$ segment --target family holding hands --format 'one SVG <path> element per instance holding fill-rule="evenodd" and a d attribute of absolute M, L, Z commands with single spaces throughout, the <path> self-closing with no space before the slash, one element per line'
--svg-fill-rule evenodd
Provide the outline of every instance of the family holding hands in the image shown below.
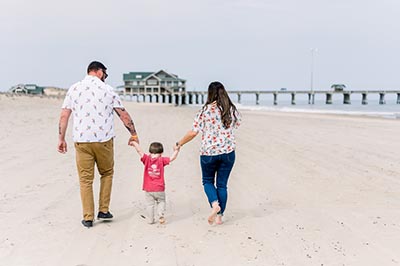
<path fill-rule="evenodd" d="M 114 171 L 114 151 L 113 147 L 114 129 L 114 112 L 118 115 L 131 135 L 128 144 L 135 148 L 144 166 L 143 181 L 147 213 L 146 219 L 151 225 L 157 221 L 162 225 L 166 222 L 165 213 L 166 205 L 164 167 L 176 159 L 181 148 L 200 133 L 201 137 L 200 162 L 202 173 L 202 182 L 211 210 L 207 220 L 210 225 L 223 223 L 222 218 L 225 211 L 228 196 L 227 185 L 230 174 L 235 161 L 235 130 L 240 126 L 241 118 L 240 114 L 230 99 L 223 85 L 219 82 L 212 82 L 208 88 L 207 100 L 203 107 L 197 112 L 192 127 L 174 146 L 174 151 L 170 157 L 163 157 L 164 148 L 160 142 L 152 142 L 147 153 L 141 148 L 135 126 L 129 114 L 123 106 L 120 98 L 105 81 L 107 77 L 106 68 L 102 63 L 95 61 L 89 64 L 86 77 L 81 81 L 72 85 L 68 91 L 62 106 L 59 125 L 59 135 L 58 152 L 67 153 L 67 145 L 65 138 L 69 117 L 73 115 L 73 139 L 76 152 L 76 163 L 79 177 L 83 216 L 82 224 L 86 227 L 92 227 L 95 216 L 93 191 L 94 169 L 96 165 L 100 176 L 100 186 L 99 205 L 97 219 L 102 220 L 111 220 L 113 216 L 109 210 L 113 175 Z"/>

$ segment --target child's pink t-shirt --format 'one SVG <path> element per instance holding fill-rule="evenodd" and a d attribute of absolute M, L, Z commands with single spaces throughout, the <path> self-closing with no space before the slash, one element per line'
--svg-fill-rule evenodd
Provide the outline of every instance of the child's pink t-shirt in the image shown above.
<path fill-rule="evenodd" d="M 141 160 L 144 165 L 143 190 L 147 192 L 158 192 L 165 191 L 164 171 L 164 167 L 170 163 L 170 158 L 166 157 L 161 157 L 153 158 L 152 159 L 150 155 L 144 154 Z"/>

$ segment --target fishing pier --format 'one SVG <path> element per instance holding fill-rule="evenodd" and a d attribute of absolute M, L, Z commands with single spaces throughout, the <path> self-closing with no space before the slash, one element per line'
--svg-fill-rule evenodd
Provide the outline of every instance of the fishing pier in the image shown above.
<path fill-rule="evenodd" d="M 393 94 L 397 95 L 396 103 L 400 105 L 400 90 L 358 90 L 356 91 L 352 90 L 336 91 L 330 90 L 322 91 L 308 91 L 304 90 L 294 91 L 283 90 L 271 91 L 259 91 L 255 90 L 247 91 L 240 91 L 227 91 L 233 101 L 235 101 L 240 104 L 242 100 L 242 95 L 254 95 L 254 103 L 259 106 L 260 102 L 260 95 L 273 95 L 272 105 L 279 105 L 279 95 L 290 95 L 291 103 L 292 105 L 296 105 L 296 95 L 308 95 L 308 104 L 314 104 L 316 95 L 325 95 L 325 104 L 332 104 L 334 95 L 338 95 L 334 97 L 341 97 L 343 104 L 352 104 L 351 96 L 356 94 L 361 95 L 361 105 L 368 105 L 368 95 L 372 94 L 379 95 L 379 104 L 383 105 L 386 104 L 385 96 L 389 94 Z M 120 93 L 123 98 L 131 101 L 157 103 L 166 103 L 178 105 L 185 104 L 204 104 L 207 97 L 207 91 L 187 91 L 183 90 L 173 91 L 157 91 L 145 89 L 139 92 L 134 92 L 128 93 L 125 91 Z"/>

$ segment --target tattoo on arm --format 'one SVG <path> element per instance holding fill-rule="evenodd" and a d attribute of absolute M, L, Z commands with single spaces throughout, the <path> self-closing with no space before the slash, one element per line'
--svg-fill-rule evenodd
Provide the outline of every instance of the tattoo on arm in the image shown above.
<path fill-rule="evenodd" d="M 130 120 L 125 126 L 127 129 L 131 134 L 132 135 L 136 135 L 137 133 L 135 129 L 135 128 L 134 124 L 132 120 Z"/>
<path fill-rule="evenodd" d="M 62 139 L 65 137 L 66 132 L 68 124 L 68 122 L 71 112 L 71 110 L 67 109 L 62 109 L 61 116 L 60 114 L 59 127 L 59 138 Z"/>
<path fill-rule="evenodd" d="M 132 135 L 137 135 L 137 133 L 133 122 L 131 118 L 124 108 L 114 108 L 115 111 L 124 124 L 127 129 L 130 133 Z"/>
<path fill-rule="evenodd" d="M 123 112 L 126 110 L 123 108 L 113 108 L 115 112 L 116 112 L 119 117 L 121 117 L 120 111 Z"/>

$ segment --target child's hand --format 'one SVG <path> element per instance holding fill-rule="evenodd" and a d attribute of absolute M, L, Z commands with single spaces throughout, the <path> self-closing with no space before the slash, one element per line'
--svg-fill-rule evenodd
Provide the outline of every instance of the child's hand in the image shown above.
<path fill-rule="evenodd" d="M 137 147 L 139 145 L 138 142 L 134 141 L 130 141 L 129 144 L 131 146 Z"/>
<path fill-rule="evenodd" d="M 173 150 L 176 151 L 180 151 L 180 147 L 182 146 L 176 144 L 173 146 Z"/>

